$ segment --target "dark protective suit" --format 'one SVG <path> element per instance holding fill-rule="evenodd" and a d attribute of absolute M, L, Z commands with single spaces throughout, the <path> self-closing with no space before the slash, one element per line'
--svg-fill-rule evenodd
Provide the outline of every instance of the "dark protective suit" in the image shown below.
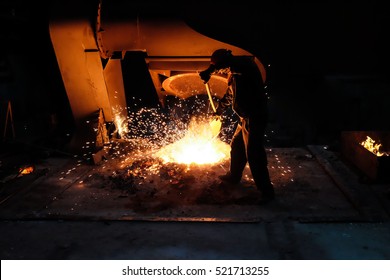
<path fill-rule="evenodd" d="M 230 71 L 228 79 L 228 90 L 219 102 L 217 109 L 217 114 L 221 114 L 226 107 L 231 105 L 236 114 L 239 116 L 240 120 L 231 142 L 231 154 L 230 175 L 233 180 L 238 182 L 241 178 L 247 162 L 248 163 L 255 183 L 257 187 L 263 194 L 273 196 L 274 190 L 269 176 L 267 156 L 264 145 L 264 136 L 268 118 L 267 98 L 261 73 L 252 57 L 232 57 L 230 64 Z"/>

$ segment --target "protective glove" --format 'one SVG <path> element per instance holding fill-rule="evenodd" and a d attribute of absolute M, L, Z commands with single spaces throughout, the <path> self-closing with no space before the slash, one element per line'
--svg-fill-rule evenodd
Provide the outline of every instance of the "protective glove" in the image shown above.
<path fill-rule="evenodd" d="M 211 75 L 215 70 L 215 66 L 213 64 L 209 64 L 211 65 L 205 70 L 200 72 L 199 74 L 200 78 L 205 82 L 203 83 L 207 83 L 210 80 L 211 76 Z"/>
<path fill-rule="evenodd" d="M 221 105 L 219 104 L 218 103 L 216 110 L 217 111 L 213 113 L 213 116 L 220 118 L 221 118 L 222 115 L 224 110 L 223 109 Z"/>

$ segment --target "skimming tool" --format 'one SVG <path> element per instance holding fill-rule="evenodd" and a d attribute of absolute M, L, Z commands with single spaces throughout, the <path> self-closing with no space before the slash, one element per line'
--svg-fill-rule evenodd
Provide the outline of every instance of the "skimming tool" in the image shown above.
<path fill-rule="evenodd" d="M 217 136 L 220 132 L 222 124 L 221 121 L 220 117 L 215 117 L 210 123 L 210 125 L 212 133 L 213 138 L 212 139 L 216 138 Z M 206 90 L 209 98 L 210 103 L 214 112 L 215 114 L 216 112 L 216 108 L 212 99 L 210 88 L 208 83 L 205 83 Z"/>

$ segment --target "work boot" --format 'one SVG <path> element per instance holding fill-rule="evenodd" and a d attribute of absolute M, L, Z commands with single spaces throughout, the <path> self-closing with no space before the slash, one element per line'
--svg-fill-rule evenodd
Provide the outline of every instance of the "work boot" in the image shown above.
<path fill-rule="evenodd" d="M 275 198 L 275 193 L 273 189 L 272 189 L 265 191 L 261 191 L 261 197 L 259 202 L 257 203 L 260 205 L 262 205 L 274 200 Z"/>
<path fill-rule="evenodd" d="M 233 177 L 230 172 L 228 172 L 224 175 L 220 175 L 219 178 L 221 180 L 224 182 L 232 184 L 238 184 L 241 180 L 241 178 Z"/>

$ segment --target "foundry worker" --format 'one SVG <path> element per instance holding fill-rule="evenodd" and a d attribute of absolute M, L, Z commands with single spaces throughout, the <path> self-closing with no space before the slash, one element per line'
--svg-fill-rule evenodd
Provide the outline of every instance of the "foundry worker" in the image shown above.
<path fill-rule="evenodd" d="M 273 186 L 270 180 L 267 156 L 264 144 L 264 135 L 268 119 L 267 98 L 261 72 L 256 63 L 254 57 L 234 56 L 230 50 L 224 49 L 218 49 L 212 53 L 210 65 L 207 69 L 199 73 L 202 80 L 207 83 L 213 73 L 227 73 L 228 81 L 228 87 L 226 92 L 223 97 L 219 100 L 216 115 L 220 117 L 226 107 L 231 106 L 234 111 L 239 117 L 240 121 L 232 138 L 231 145 L 230 169 L 226 174 L 219 177 L 222 181 L 234 184 L 238 184 L 242 177 L 244 169 L 247 163 L 250 167 L 251 173 L 257 188 L 262 194 L 260 203 L 264 203 L 274 199 L 275 194 Z"/>

